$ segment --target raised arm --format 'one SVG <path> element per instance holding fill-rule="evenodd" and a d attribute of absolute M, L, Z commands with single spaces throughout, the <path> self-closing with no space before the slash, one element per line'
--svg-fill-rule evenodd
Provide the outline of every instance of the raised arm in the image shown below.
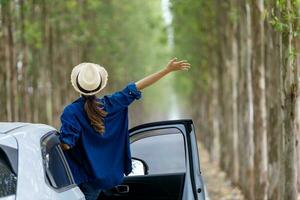
<path fill-rule="evenodd" d="M 140 80 L 136 82 L 137 89 L 140 90 L 141 90 L 153 84 L 169 73 L 175 71 L 183 70 L 187 70 L 192 66 L 185 60 L 177 61 L 177 58 L 173 58 L 173 59 L 169 61 L 169 62 L 165 68 L 157 72 L 147 76 Z"/>

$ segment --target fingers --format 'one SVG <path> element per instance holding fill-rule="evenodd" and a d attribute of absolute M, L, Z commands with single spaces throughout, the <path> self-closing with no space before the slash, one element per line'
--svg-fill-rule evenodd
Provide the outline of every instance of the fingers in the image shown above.
<path fill-rule="evenodd" d="M 181 66 L 191 66 L 191 64 L 186 62 L 178 64 Z"/>
<path fill-rule="evenodd" d="M 182 60 L 178 61 L 177 60 L 177 58 L 175 57 L 169 61 L 171 62 L 171 63 L 176 61 L 178 62 L 175 63 L 178 64 L 190 64 L 186 61 L 188 60 Z"/>
<path fill-rule="evenodd" d="M 188 70 L 192 67 L 189 65 L 183 65 L 183 67 L 182 65 L 180 69 L 183 70 Z"/>
<path fill-rule="evenodd" d="M 190 69 L 191 64 L 187 62 L 180 62 L 179 65 L 181 67 L 189 67 Z"/>
<path fill-rule="evenodd" d="M 187 60 L 182 60 L 177 62 L 180 64 L 183 63 L 187 63 Z"/>
<path fill-rule="evenodd" d="M 176 61 L 178 59 L 175 57 L 172 59 L 171 59 L 170 63 L 172 63 Z"/>
<path fill-rule="evenodd" d="M 190 69 L 191 68 L 191 64 L 186 61 L 188 60 L 182 60 L 176 63 L 177 65 L 178 63 L 180 70 L 185 70 L 186 70 L 186 71 Z"/>
<path fill-rule="evenodd" d="M 185 66 L 183 65 L 187 66 L 191 66 L 191 64 L 186 61 L 188 60 L 182 60 L 175 63 L 180 65 L 181 66 Z"/>
<path fill-rule="evenodd" d="M 173 64 L 174 70 L 189 70 L 191 68 L 191 64 L 187 62 L 189 61 L 185 60 L 179 60 L 178 62 L 176 57 L 174 57 L 174 58 L 170 60 L 169 65 L 170 63 L 172 67 Z"/>

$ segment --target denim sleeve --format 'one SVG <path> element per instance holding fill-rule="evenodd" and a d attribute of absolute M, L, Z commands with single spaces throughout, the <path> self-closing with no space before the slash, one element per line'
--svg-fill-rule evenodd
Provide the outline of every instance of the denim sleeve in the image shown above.
<path fill-rule="evenodd" d="M 122 90 L 109 95 L 103 97 L 106 105 L 108 108 L 110 112 L 112 112 L 120 110 L 126 108 L 135 100 L 137 100 L 141 98 L 142 97 L 141 93 L 142 92 L 138 90 L 135 83 L 131 82 L 127 84 L 127 86 Z"/>
<path fill-rule="evenodd" d="M 62 114 L 60 118 L 61 119 L 61 123 L 60 134 L 59 138 L 61 142 L 68 145 L 72 148 L 76 143 L 76 142 L 79 137 L 81 132 L 81 128 L 79 123 L 78 122 L 75 115 L 70 110 L 66 109 L 65 109 Z"/>

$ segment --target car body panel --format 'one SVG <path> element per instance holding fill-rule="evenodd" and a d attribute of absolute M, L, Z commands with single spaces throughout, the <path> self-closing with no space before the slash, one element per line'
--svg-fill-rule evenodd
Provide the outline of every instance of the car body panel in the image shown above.
<path fill-rule="evenodd" d="M 18 147 L 17 141 L 14 136 L 4 134 L 0 134 L 0 144 L 11 147 L 17 149 Z"/>
<path fill-rule="evenodd" d="M 21 127 L 24 126 L 29 125 L 29 123 L 17 122 L 0 122 L 0 133 L 6 133 Z"/>

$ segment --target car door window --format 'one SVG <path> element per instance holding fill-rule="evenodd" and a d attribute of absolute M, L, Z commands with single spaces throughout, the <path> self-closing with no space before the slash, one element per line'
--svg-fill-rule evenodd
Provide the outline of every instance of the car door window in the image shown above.
<path fill-rule="evenodd" d="M 71 173 L 68 167 L 62 151 L 59 145 L 59 141 L 56 135 L 53 134 L 49 136 L 45 140 L 44 138 L 43 147 L 44 145 L 43 152 L 44 167 L 47 181 L 50 186 L 56 189 L 61 189 L 69 186 L 74 184 L 74 182 L 71 176 Z"/>
<path fill-rule="evenodd" d="M 148 174 L 158 174 L 177 173 L 181 173 L 186 171 L 185 160 L 185 146 L 184 139 L 183 135 L 179 129 L 175 128 L 169 128 L 165 129 L 162 129 L 146 131 L 138 134 L 138 138 L 133 139 L 131 143 L 131 152 L 133 157 L 143 160 L 148 166 Z"/>
<path fill-rule="evenodd" d="M 49 153 L 49 160 L 47 168 L 48 168 L 47 175 L 49 176 L 53 176 L 49 179 L 53 179 L 52 182 L 53 186 L 57 188 L 62 188 L 72 184 L 71 180 L 69 179 L 68 174 L 64 165 L 64 163 L 61 156 L 59 147 L 57 146 L 56 146 L 52 148 Z"/>

